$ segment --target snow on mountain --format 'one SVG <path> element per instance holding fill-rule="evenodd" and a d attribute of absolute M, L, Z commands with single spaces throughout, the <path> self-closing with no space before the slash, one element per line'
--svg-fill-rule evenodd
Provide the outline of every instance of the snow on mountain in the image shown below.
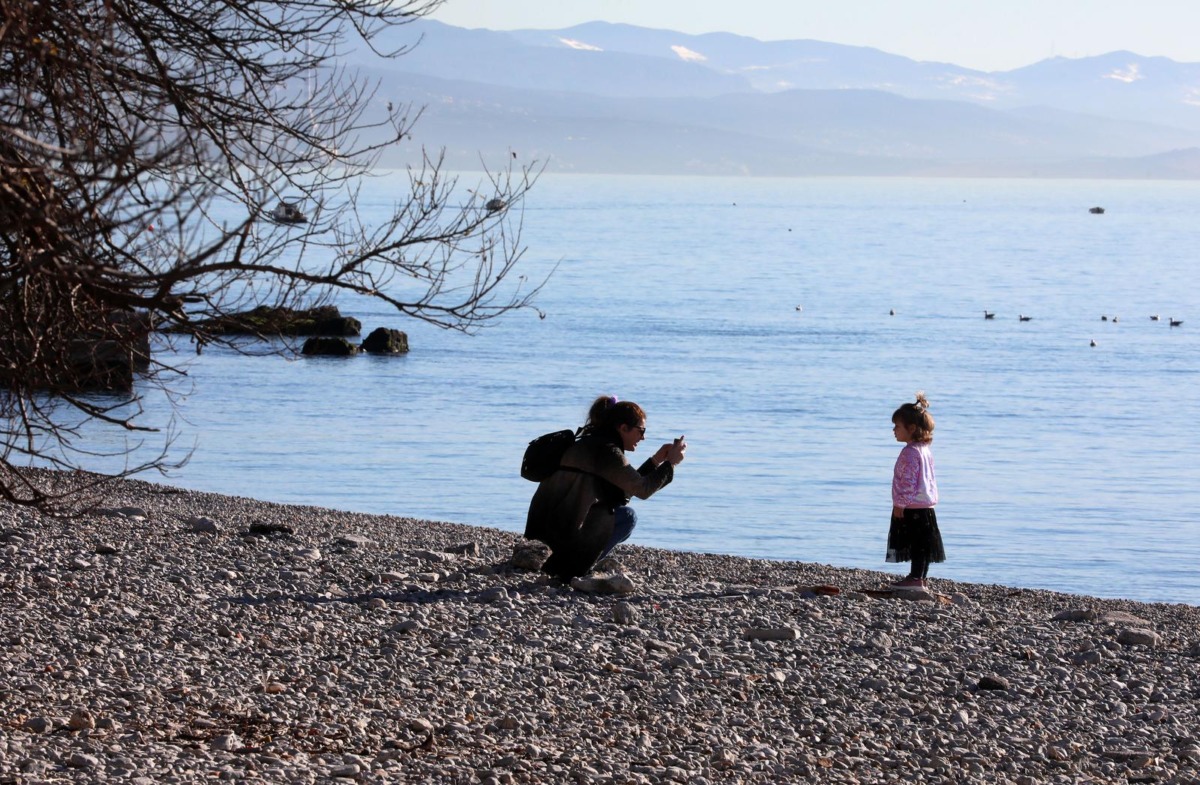
<path fill-rule="evenodd" d="M 708 58 L 699 53 L 680 45 L 674 45 L 669 48 L 682 60 L 696 62 L 705 62 Z"/>
<path fill-rule="evenodd" d="M 418 45 L 377 72 L 390 100 L 427 105 L 419 137 L 434 145 L 440 134 L 458 150 L 513 149 L 533 151 L 572 171 L 702 171 L 708 173 L 946 173 L 1031 174 L 1059 171 L 1136 172 L 1193 177 L 1195 157 L 1177 153 L 1200 147 L 1200 66 L 1121 51 L 1083 59 L 1052 58 L 1007 72 L 984 72 L 946 63 L 921 62 L 869 48 L 806 40 L 765 42 L 726 33 L 697 35 L 596 22 L 560 30 L 472 31 L 422 19 L 377 45 L 384 49 Z M 1099 165 L 1116 159 L 1137 161 L 1132 166 Z"/>
<path fill-rule="evenodd" d="M 1129 84 L 1145 78 L 1140 72 L 1140 67 L 1138 63 L 1132 63 L 1123 69 L 1116 69 L 1109 73 L 1104 75 L 1103 78 L 1112 79 Z"/>
<path fill-rule="evenodd" d="M 559 41 L 569 48 L 584 51 L 604 51 L 601 47 L 594 46 L 574 39 L 564 38 L 558 38 Z"/>

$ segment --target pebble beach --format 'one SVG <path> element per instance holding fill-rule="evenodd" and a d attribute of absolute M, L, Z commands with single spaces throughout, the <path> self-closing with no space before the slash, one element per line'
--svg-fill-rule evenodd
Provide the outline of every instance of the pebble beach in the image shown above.
<path fill-rule="evenodd" d="M 117 782 L 141 785 L 229 780 L 274 782 L 551 783 L 1131 783 L 1200 784 L 1200 609 L 938 580 L 935 566 L 931 591 L 885 592 L 893 573 L 622 546 L 604 573 L 568 585 L 523 567 L 521 536 L 502 530 L 271 503 L 126 480 L 114 484 L 92 512 L 66 519 L 0 504 L 0 783 Z"/>

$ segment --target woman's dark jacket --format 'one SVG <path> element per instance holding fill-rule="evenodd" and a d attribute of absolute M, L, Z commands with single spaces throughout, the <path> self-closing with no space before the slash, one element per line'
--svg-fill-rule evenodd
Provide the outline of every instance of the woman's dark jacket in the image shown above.
<path fill-rule="evenodd" d="M 612 537 L 615 509 L 628 503 L 631 497 L 648 498 L 673 480 L 673 466 L 668 460 L 656 467 L 651 459 L 635 470 L 626 458 L 617 436 L 585 435 L 567 450 L 561 462 L 561 468 L 539 485 L 531 501 L 524 536 L 548 544 L 553 553 L 542 569 L 563 579 L 587 574 Z"/>

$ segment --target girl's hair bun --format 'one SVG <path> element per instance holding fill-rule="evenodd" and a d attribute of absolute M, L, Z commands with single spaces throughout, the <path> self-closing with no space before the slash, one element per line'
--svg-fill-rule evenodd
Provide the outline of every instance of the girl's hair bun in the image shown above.
<path fill-rule="evenodd" d="M 934 420 L 928 409 L 929 405 L 923 391 L 917 391 L 916 396 L 916 401 L 902 404 L 892 415 L 892 423 L 900 423 L 913 428 L 912 441 L 921 442 L 931 442 L 935 425 Z"/>

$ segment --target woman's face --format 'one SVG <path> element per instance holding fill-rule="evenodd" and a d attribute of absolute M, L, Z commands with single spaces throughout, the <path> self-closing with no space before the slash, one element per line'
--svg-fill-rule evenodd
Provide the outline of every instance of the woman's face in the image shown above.
<path fill-rule="evenodd" d="M 645 421 L 643 420 L 636 426 L 621 425 L 617 427 L 621 437 L 624 450 L 629 451 L 634 451 L 639 443 L 645 438 Z"/>

